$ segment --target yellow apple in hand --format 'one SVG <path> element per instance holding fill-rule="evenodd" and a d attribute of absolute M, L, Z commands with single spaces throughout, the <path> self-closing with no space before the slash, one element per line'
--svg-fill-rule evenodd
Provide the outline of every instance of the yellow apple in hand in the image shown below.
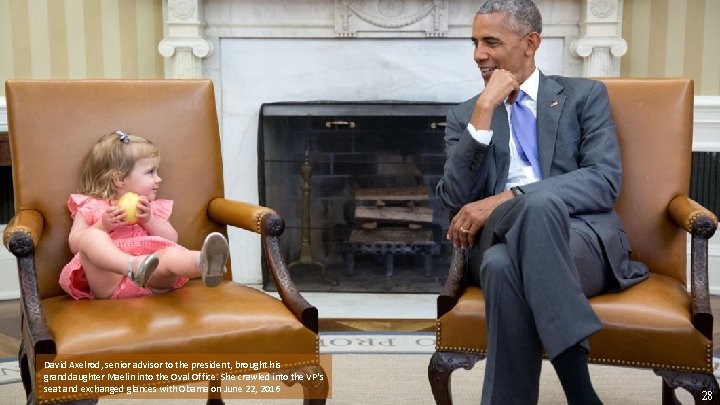
<path fill-rule="evenodd" d="M 117 202 L 117 206 L 121 208 L 125 211 L 125 219 L 126 223 L 131 224 L 135 224 L 137 221 L 137 206 L 139 202 L 140 198 L 136 193 L 131 192 L 127 192 L 119 198 Z"/>

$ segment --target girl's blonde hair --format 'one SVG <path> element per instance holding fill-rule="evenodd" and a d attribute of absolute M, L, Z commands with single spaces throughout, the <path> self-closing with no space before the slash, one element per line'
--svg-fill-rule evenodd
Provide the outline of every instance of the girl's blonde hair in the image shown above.
<path fill-rule="evenodd" d="M 157 147 L 150 141 L 142 137 L 128 134 L 122 131 L 115 132 L 101 137 L 88 154 L 82 166 L 79 192 L 83 194 L 97 198 L 115 198 L 117 191 L 113 179 L 123 180 L 131 172 L 137 159 L 160 157 Z"/>

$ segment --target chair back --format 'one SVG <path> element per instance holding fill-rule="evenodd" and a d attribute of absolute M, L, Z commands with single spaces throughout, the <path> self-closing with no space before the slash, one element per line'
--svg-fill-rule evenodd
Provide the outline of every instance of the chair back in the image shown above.
<path fill-rule="evenodd" d="M 676 195 L 688 195 L 691 165 L 694 93 L 692 79 L 606 79 L 613 119 L 616 124 L 623 165 L 623 180 L 620 197 L 616 207 L 625 225 L 633 252 L 632 258 L 646 263 L 652 272 L 673 277 L 686 284 L 687 233 L 673 223 L 667 214 L 667 205 Z"/>
<path fill-rule="evenodd" d="M 36 210 L 41 213 L 44 221 L 42 241 L 34 252 L 41 299 L 64 294 L 58 283 L 59 272 L 72 257 L 68 244 L 71 219 L 67 206 L 68 196 L 78 190 L 81 165 L 90 148 L 102 136 L 120 129 L 149 139 L 158 147 L 161 155 L 160 175 L 163 180 L 157 198 L 174 200 L 174 206 L 170 221 L 179 234 L 179 244 L 191 249 L 198 249 L 207 233 L 214 231 L 226 232 L 225 228 L 210 221 L 205 211 L 212 198 L 224 196 L 219 131 L 212 81 L 207 80 L 49 80 L 45 81 L 6 81 L 9 133 L 12 163 L 15 211 Z"/>

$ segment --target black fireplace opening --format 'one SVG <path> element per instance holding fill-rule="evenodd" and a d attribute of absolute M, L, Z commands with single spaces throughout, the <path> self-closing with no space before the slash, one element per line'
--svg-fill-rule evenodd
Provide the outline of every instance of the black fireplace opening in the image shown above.
<path fill-rule="evenodd" d="M 295 282 L 301 291 L 437 293 L 446 279 L 452 247 L 444 238 L 449 222 L 448 214 L 435 196 L 435 186 L 442 175 L 445 157 L 443 140 L 446 114 L 452 103 L 380 102 L 305 102 L 263 104 L 259 117 L 258 162 L 260 203 L 273 209 L 284 218 L 286 228 L 280 239 L 282 252 Z M 266 290 L 276 289 L 263 262 L 263 280 Z"/>

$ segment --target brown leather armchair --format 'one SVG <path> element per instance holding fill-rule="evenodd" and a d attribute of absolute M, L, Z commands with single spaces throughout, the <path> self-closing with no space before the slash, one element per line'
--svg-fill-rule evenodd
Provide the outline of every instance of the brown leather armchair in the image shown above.
<path fill-rule="evenodd" d="M 318 312 L 297 292 L 279 252 L 278 237 L 284 230 L 284 221 L 270 208 L 224 199 L 219 130 L 212 82 L 205 80 L 179 81 L 167 80 L 145 81 L 110 81 L 7 81 L 6 86 L 16 214 L 5 229 L 3 242 L 17 258 L 21 292 L 22 340 L 19 356 L 23 383 L 30 404 L 35 400 L 36 374 L 42 371 L 42 362 L 36 367 L 37 355 L 56 355 L 72 361 L 73 356 L 101 354 L 290 355 L 294 362 L 282 364 L 281 371 L 325 373 L 319 361 Z M 208 232 L 225 232 L 228 224 L 259 234 L 269 271 L 278 289 L 281 300 L 253 288 L 232 282 L 230 271 L 218 288 L 205 288 L 200 280 L 191 280 L 186 286 L 166 294 L 126 300 L 73 300 L 58 285 L 59 272 L 72 256 L 67 243 L 71 222 L 66 203 L 69 193 L 76 192 L 82 159 L 100 136 L 120 129 L 150 138 L 161 150 L 163 186 L 158 197 L 175 200 L 171 222 L 178 232 L 180 245 L 198 250 Z M 327 379 L 302 382 L 306 403 L 324 404 L 328 393 Z M 207 403 L 222 403 L 220 396 L 211 393 Z M 236 258 L 236 266 L 248 265 Z"/>
<path fill-rule="evenodd" d="M 720 399 L 717 380 L 713 375 L 713 321 L 709 299 L 707 258 L 708 240 L 717 229 L 717 219 L 711 212 L 688 198 L 693 120 L 693 81 L 686 79 L 660 79 L 656 80 L 612 79 L 604 81 L 608 88 L 613 118 L 616 123 L 623 167 L 623 183 L 617 209 L 624 222 L 633 249 L 632 258 L 643 262 L 652 270 L 649 279 L 621 293 L 597 296 L 589 300 L 605 327 L 590 338 L 589 362 L 611 365 L 653 369 L 662 379 L 662 403 L 676 403 L 675 388 L 682 387 L 693 393 L 696 403 L 708 403 L 704 391 L 713 390 L 712 402 L 717 404 Z M 464 250 L 455 250 L 448 277 L 437 300 L 436 350 L 429 363 L 428 376 L 437 404 L 451 404 L 450 378 L 453 371 L 461 367 L 471 369 L 477 361 L 485 358 L 487 349 L 484 299 L 480 287 L 465 285 Z M 691 234 L 691 281 L 688 293 L 686 255 L 687 233 Z"/>

